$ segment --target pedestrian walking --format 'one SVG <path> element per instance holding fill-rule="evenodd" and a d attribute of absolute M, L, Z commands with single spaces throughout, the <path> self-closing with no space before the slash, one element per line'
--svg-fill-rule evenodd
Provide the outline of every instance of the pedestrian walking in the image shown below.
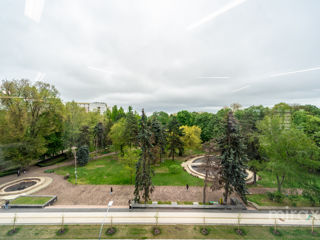
<path fill-rule="evenodd" d="M 111 186 L 110 190 L 110 194 L 114 193 L 113 192 L 113 188 Z"/>
<path fill-rule="evenodd" d="M 128 202 L 129 208 L 130 210 L 131 208 L 131 202 L 130 198 Z"/>
<path fill-rule="evenodd" d="M 18 169 L 17 173 L 17 177 L 21 176 L 20 175 L 20 169 Z"/>
<path fill-rule="evenodd" d="M 189 185 L 187 183 L 186 185 L 186 189 L 188 190 L 189 189 Z"/>

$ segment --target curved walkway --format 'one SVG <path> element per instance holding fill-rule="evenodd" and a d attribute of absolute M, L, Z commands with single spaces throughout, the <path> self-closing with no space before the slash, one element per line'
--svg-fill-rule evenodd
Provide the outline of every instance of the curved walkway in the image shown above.
<path fill-rule="evenodd" d="M 42 168 L 35 166 L 31 167 L 29 171 L 25 174 L 21 174 L 20 178 L 27 177 L 49 177 L 53 179 L 53 181 L 50 185 L 34 194 L 35 195 L 56 195 L 59 199 L 54 205 L 106 205 L 107 201 L 114 200 L 114 206 L 127 206 L 128 200 L 133 198 L 134 186 L 130 185 L 74 185 L 63 179 L 63 176 L 52 173 L 44 173 L 45 170 L 73 164 L 73 160 L 56 165 Z M 184 186 L 155 186 L 155 190 L 152 195 L 152 200 L 157 201 L 190 201 L 194 202 L 198 201 L 202 201 L 203 188 L 198 186 L 191 186 L 188 191 Z M 207 195 L 207 200 L 212 200 L 216 201 L 223 196 L 223 190 L 212 192 L 208 186 Z M 0 184 L 17 179 L 17 175 L 11 175 L 0 178 Z M 269 191 L 273 191 L 273 189 L 251 188 L 248 190 L 252 193 L 259 193 Z M 110 188 L 113 187 L 113 193 L 110 195 Z"/>

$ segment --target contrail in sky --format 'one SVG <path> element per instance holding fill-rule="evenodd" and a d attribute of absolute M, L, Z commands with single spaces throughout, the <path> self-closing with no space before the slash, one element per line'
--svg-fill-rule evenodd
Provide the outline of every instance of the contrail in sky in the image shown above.
<path fill-rule="evenodd" d="M 269 78 L 275 77 L 288 75 L 293 74 L 305 72 L 311 71 L 320 70 L 320 67 L 316 67 L 312 68 L 304 69 L 300 70 L 287 72 L 275 74 L 269 76 Z"/>
<path fill-rule="evenodd" d="M 93 67 L 92 66 L 88 66 L 89 69 L 97 71 L 106 73 L 111 74 L 113 73 L 110 71 L 99 68 Z"/>
<path fill-rule="evenodd" d="M 36 77 L 35 80 L 36 81 L 43 81 L 44 77 L 45 79 L 46 74 L 41 72 L 38 72 Z"/>
<path fill-rule="evenodd" d="M 250 87 L 251 87 L 251 85 L 247 85 L 242 87 L 231 91 L 233 93 L 241 91 Z"/>
<path fill-rule="evenodd" d="M 198 27 L 207 22 L 212 20 L 217 17 L 221 15 L 238 6 L 247 1 L 248 0 L 234 0 L 234 1 L 226 5 L 220 9 L 213 13 L 190 25 L 187 28 L 188 31 L 192 30 Z"/>
<path fill-rule="evenodd" d="M 223 76 L 215 76 L 217 77 L 213 76 L 204 77 L 206 76 L 203 77 L 201 76 L 197 78 L 202 79 L 228 79 L 231 77 Z"/>

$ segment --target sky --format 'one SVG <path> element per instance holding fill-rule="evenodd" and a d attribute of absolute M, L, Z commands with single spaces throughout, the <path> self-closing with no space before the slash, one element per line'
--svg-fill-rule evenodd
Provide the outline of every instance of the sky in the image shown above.
<path fill-rule="evenodd" d="M 314 0 L 107 0 L 0 0 L 0 34 L 0 80 L 8 80 L 26 78 L 33 81 L 41 80 L 54 85 L 58 90 L 63 101 L 93 102 L 97 101 L 125 107 L 132 106 L 137 110 L 145 108 L 146 112 L 165 111 L 172 113 L 181 110 L 215 112 L 222 107 L 237 102 L 243 106 L 260 105 L 271 106 L 279 102 L 320 105 L 320 0 Z"/>

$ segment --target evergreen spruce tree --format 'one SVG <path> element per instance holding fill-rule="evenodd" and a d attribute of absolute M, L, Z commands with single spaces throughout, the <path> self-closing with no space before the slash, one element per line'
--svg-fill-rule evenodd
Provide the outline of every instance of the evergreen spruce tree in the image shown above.
<path fill-rule="evenodd" d="M 90 146 L 90 131 L 89 126 L 85 125 L 81 127 L 79 135 L 77 142 L 77 146 L 79 147 L 84 146 Z"/>
<path fill-rule="evenodd" d="M 139 130 L 138 121 L 135 115 L 132 110 L 132 107 L 129 107 L 129 110 L 126 116 L 126 128 L 125 133 L 128 143 L 131 149 L 132 146 L 137 146 L 138 142 L 138 140 L 137 138 Z"/>
<path fill-rule="evenodd" d="M 153 146 L 151 142 L 151 132 L 148 127 L 147 122 L 147 117 L 142 109 L 142 114 L 140 122 L 140 130 L 138 136 L 139 141 L 139 145 L 141 149 L 140 157 L 137 163 L 136 168 L 135 189 L 134 191 L 135 201 L 140 201 L 140 192 L 142 192 L 142 197 L 146 203 L 150 198 L 150 194 L 154 191 L 154 187 L 152 183 L 152 177 L 154 174 L 152 167 L 151 169 L 151 164 L 153 157 L 151 150 Z"/>
<path fill-rule="evenodd" d="M 152 142 L 154 146 L 154 151 L 152 152 L 157 152 L 159 157 L 160 158 L 156 157 L 155 158 L 162 160 L 162 154 L 166 153 L 165 152 L 166 140 L 166 134 L 164 129 L 162 125 L 157 118 L 153 117 L 150 124 L 152 135 Z"/>
<path fill-rule="evenodd" d="M 87 146 L 80 146 L 82 147 L 78 148 L 76 153 L 77 159 L 77 164 L 80 166 L 84 166 L 88 163 L 89 159 L 89 150 Z"/>
<path fill-rule="evenodd" d="M 170 150 L 169 156 L 173 157 L 172 158 L 173 161 L 177 150 L 179 151 L 179 155 L 182 155 L 184 150 L 183 142 L 182 142 L 180 137 L 183 136 L 183 132 L 180 128 L 179 122 L 178 122 L 176 117 L 174 115 L 170 121 L 169 120 L 168 127 L 168 139 L 167 139 L 169 147 L 169 152 Z"/>
<path fill-rule="evenodd" d="M 246 186 L 246 179 L 247 175 L 246 171 L 247 167 L 246 165 L 247 161 L 246 149 L 243 140 L 242 136 L 240 134 L 239 126 L 233 115 L 234 114 L 230 111 L 227 117 L 226 131 L 224 135 L 220 140 L 219 143 L 221 154 L 221 175 L 225 190 L 224 195 L 224 202 L 227 203 L 228 197 L 233 191 L 237 192 L 244 202 L 246 203 L 246 195 L 247 191 Z"/>

